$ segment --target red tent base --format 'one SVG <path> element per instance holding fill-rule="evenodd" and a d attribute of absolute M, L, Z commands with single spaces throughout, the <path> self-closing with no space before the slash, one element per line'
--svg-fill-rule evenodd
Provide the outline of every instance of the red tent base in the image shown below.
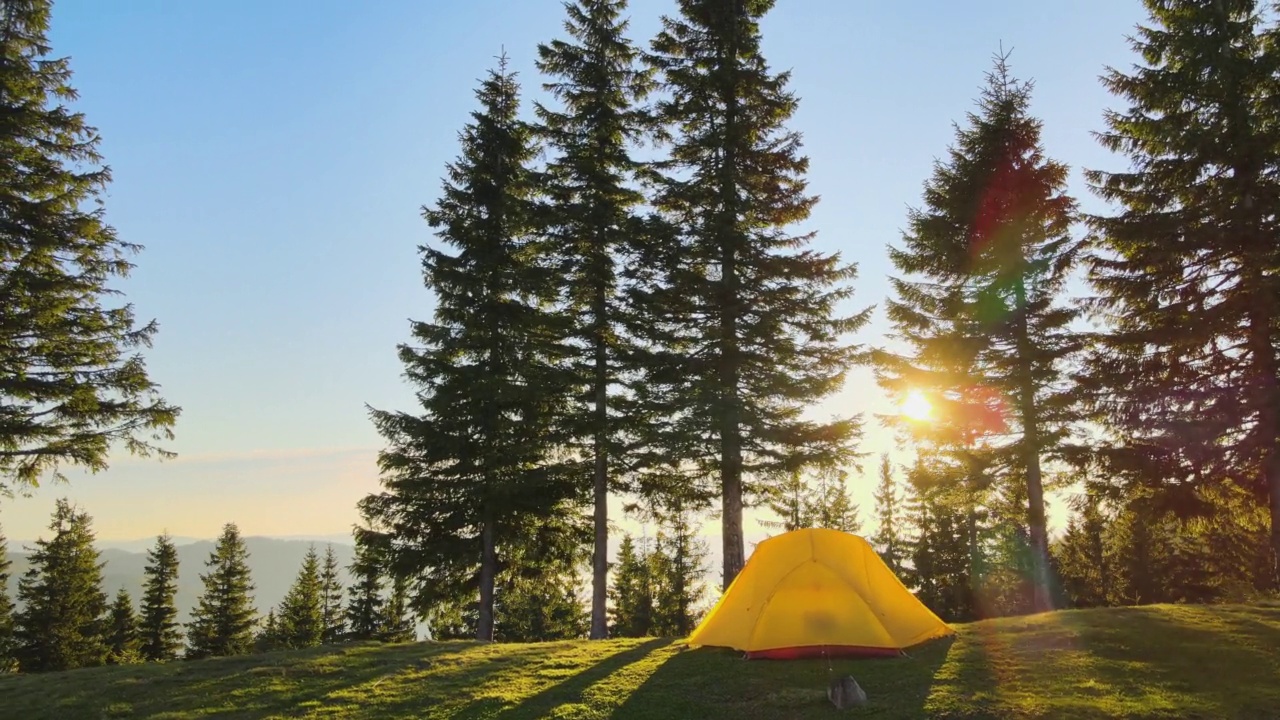
<path fill-rule="evenodd" d="M 746 655 L 747 659 L 770 659 L 783 660 L 824 658 L 881 658 L 898 657 L 904 654 L 902 650 L 894 648 L 851 646 L 800 646 L 796 647 L 781 648 L 753 651 L 748 651 Z"/>

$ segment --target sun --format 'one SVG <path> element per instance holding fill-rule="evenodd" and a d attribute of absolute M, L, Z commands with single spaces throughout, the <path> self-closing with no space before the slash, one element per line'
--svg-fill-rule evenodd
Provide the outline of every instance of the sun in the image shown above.
<path fill-rule="evenodd" d="M 932 407 L 929 401 L 921 391 L 915 390 L 909 392 L 902 404 L 901 409 L 902 413 L 911 420 L 924 421 L 930 418 L 932 411 Z"/>

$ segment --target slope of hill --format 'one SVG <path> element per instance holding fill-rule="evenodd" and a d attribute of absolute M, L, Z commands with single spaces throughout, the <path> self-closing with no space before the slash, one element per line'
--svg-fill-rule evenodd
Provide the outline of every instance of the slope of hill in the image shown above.
<path fill-rule="evenodd" d="M 326 543 L 316 541 L 247 536 L 245 540 L 249 555 L 248 561 L 255 586 L 254 597 L 256 606 L 264 614 L 282 600 L 295 577 L 307 551 L 313 544 L 322 557 Z M 199 575 L 206 571 L 205 564 L 216 544 L 212 540 L 176 541 L 179 564 L 178 588 L 175 600 L 181 622 L 186 622 L 203 587 Z M 133 552 L 111 547 L 100 549 L 103 564 L 103 588 L 110 598 L 123 586 L 138 604 L 140 599 L 146 561 L 145 548 L 155 543 L 153 539 L 143 550 Z M 21 545 L 10 545 L 10 557 L 13 561 L 9 591 L 10 595 L 16 595 L 18 579 L 29 567 L 27 554 L 21 551 Z M 347 568 L 353 560 L 354 548 L 350 543 L 335 543 L 333 547 L 341 567 L 340 576 L 344 585 L 348 583 Z"/>
<path fill-rule="evenodd" d="M 869 707 L 848 715 L 888 718 L 1257 718 L 1280 717 L 1280 609 L 1239 606 L 1152 606 L 1140 608 L 1071 611 L 961 625 L 956 637 L 917 648 L 906 658 L 881 660 L 742 661 L 736 653 L 712 649 L 687 650 L 671 640 L 629 639 L 590 643 L 582 641 L 521 645 L 483 645 L 472 643 L 353 644 L 339 647 L 162 665 L 86 669 L 59 674 L 0 677 L 0 716 L 14 719 L 112 718 L 184 720 L 200 717 L 374 719 L 407 718 L 623 718 L 646 719 L 691 718 L 826 718 L 837 714 L 824 697 L 829 676 L 852 673 L 869 692 Z"/>

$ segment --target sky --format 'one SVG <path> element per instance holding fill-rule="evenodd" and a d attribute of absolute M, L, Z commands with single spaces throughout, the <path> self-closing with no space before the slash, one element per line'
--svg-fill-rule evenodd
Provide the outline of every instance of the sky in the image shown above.
<path fill-rule="evenodd" d="M 335 0 L 128 1 L 55 0 L 50 38 L 54 55 L 71 57 L 79 109 L 102 134 L 101 150 L 115 178 L 105 199 L 108 220 L 124 240 L 145 246 L 132 276 L 119 284 L 142 322 L 154 318 L 161 326 L 147 366 L 169 401 L 182 407 L 170 462 L 114 455 L 109 470 L 94 476 L 72 471 L 70 485 L 42 485 L 32 497 L 0 502 L 0 522 L 9 538 L 30 539 L 44 533 L 55 498 L 67 497 L 89 511 L 103 540 L 130 540 L 160 533 L 210 538 L 229 520 L 249 535 L 323 536 L 350 530 L 358 498 L 378 488 L 375 456 L 381 444 L 365 408 L 412 409 L 412 390 L 403 380 L 395 346 L 408 338 L 409 318 L 429 319 L 433 301 L 422 283 L 417 246 L 432 239 L 420 209 L 436 199 L 445 165 L 458 155 L 457 134 L 470 117 L 476 84 L 504 49 L 523 83 L 526 102 L 545 98 L 533 63 L 537 44 L 559 37 L 564 14 L 559 0 L 508 0 L 339 2 Z M 781 0 L 762 22 L 764 55 L 774 70 L 789 70 L 800 105 L 790 127 L 801 132 L 810 161 L 810 191 L 822 197 L 806 227 L 817 231 L 815 246 L 859 263 L 856 296 L 845 311 L 876 305 L 873 321 L 854 340 L 881 345 L 888 329 L 882 310 L 891 271 L 885 246 L 898 242 L 908 208 L 919 204 L 923 183 L 969 111 L 999 48 L 1010 49 L 1013 74 L 1036 82 L 1032 111 L 1043 119 L 1046 153 L 1072 167 L 1071 189 L 1087 212 L 1107 209 L 1088 193 L 1080 170 L 1124 167 L 1095 142 L 1106 109 L 1122 107 L 1097 80 L 1108 66 L 1128 68 L 1135 60 L 1125 38 L 1144 17 L 1138 0 L 1075 0 L 1067 4 L 993 0 L 862 3 L 845 0 Z M 867 369 L 854 369 L 844 390 L 814 410 L 821 415 L 868 415 L 864 452 L 904 456 L 870 414 L 892 409 Z M 631 36 L 646 44 L 676 0 L 632 0 Z M 849 481 L 864 517 L 871 516 L 874 461 Z M 748 540 L 764 530 L 748 520 Z M 1061 522 L 1061 504 L 1050 508 L 1051 519 Z"/>

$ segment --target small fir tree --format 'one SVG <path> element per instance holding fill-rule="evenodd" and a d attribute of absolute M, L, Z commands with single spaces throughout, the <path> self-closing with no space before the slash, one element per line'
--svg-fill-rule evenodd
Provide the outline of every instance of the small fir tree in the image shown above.
<path fill-rule="evenodd" d="M 859 517 L 859 507 L 850 497 L 846 472 L 835 468 L 824 468 L 819 471 L 814 488 L 812 512 L 815 527 L 834 529 L 847 533 L 858 534 L 861 529 L 861 521 Z"/>
<path fill-rule="evenodd" d="M 704 541 L 699 539 L 694 525 L 695 515 L 678 506 L 666 512 L 662 518 L 654 552 L 650 557 L 650 571 L 656 580 L 653 632 L 657 636 L 684 637 L 693 631 L 699 620 L 698 600 L 703 594 L 703 579 L 709 569 L 706 565 L 708 550 Z"/>
<path fill-rule="evenodd" d="M 352 583 L 347 591 L 348 597 L 345 616 L 348 640 L 373 640 L 379 635 L 384 608 L 383 587 L 383 571 L 377 551 L 368 542 L 357 536 L 354 559 L 350 567 Z"/>
<path fill-rule="evenodd" d="M 9 590 L 10 569 L 12 561 L 8 558 L 8 547 L 6 537 L 0 532 L 0 673 L 12 672 L 18 666 L 15 654 L 16 644 L 14 609 Z"/>
<path fill-rule="evenodd" d="M 324 629 L 323 636 L 323 643 L 339 643 L 346 635 L 346 622 L 343 609 L 344 589 L 341 584 L 340 569 L 335 551 L 330 543 L 326 548 L 323 566 L 321 572 L 321 600 L 322 620 Z"/>
<path fill-rule="evenodd" d="M 312 545 L 304 557 L 303 563 L 294 582 L 281 603 L 278 618 L 280 637 L 284 646 L 290 648 L 304 648 L 318 646 L 323 640 L 326 627 L 324 622 L 322 588 L 319 557 Z"/>
<path fill-rule="evenodd" d="M 144 575 L 141 614 L 139 624 L 140 652 L 147 661 L 166 661 L 176 659 L 182 649 L 183 637 L 175 600 L 177 591 L 179 564 L 176 547 L 166 532 L 157 537 L 155 546 L 148 551 Z"/>
<path fill-rule="evenodd" d="M 630 533 L 624 535 L 619 547 L 611 591 L 610 634 L 619 637 L 644 637 L 652 634 L 655 596 L 648 549 L 642 545 L 638 547 Z"/>
<path fill-rule="evenodd" d="M 102 588 L 101 563 L 96 549 L 89 514 L 75 509 L 66 499 L 58 499 L 50 528 L 53 538 L 37 540 L 36 547 L 29 557 L 29 568 L 19 582 L 17 600 L 21 608 L 16 614 L 16 653 L 20 670 L 24 672 L 55 671 L 102 665 L 107 656 L 104 624 L 108 603 Z"/>
<path fill-rule="evenodd" d="M 888 566 L 897 574 L 902 575 L 905 544 L 902 535 L 902 500 L 895 483 L 891 464 L 887 454 L 881 454 L 879 482 L 874 496 L 878 521 L 877 531 L 872 541 L 877 551 Z"/>
<path fill-rule="evenodd" d="M 188 626 L 188 641 L 187 658 L 198 658 L 241 655 L 252 652 L 257 613 L 254 607 L 252 593 L 254 589 L 248 564 L 248 550 L 235 523 L 227 523 L 206 563 L 207 572 L 200 574 L 203 590 Z"/>
<path fill-rule="evenodd" d="M 259 627 L 254 639 L 255 652 L 269 652 L 279 649 L 284 646 L 283 639 L 281 635 L 279 623 L 277 619 L 275 609 L 270 608 L 266 617 Z"/>
<path fill-rule="evenodd" d="M 410 607 L 407 579 L 393 578 L 391 585 L 391 592 L 384 606 L 379 625 L 378 638 L 385 642 L 396 643 L 414 641 L 416 637 L 415 617 Z"/>
<path fill-rule="evenodd" d="M 140 651 L 140 636 L 137 617 L 135 613 L 132 599 L 126 589 L 120 588 L 110 608 L 107 629 L 108 662 L 112 664 L 135 664 L 143 661 Z"/>

